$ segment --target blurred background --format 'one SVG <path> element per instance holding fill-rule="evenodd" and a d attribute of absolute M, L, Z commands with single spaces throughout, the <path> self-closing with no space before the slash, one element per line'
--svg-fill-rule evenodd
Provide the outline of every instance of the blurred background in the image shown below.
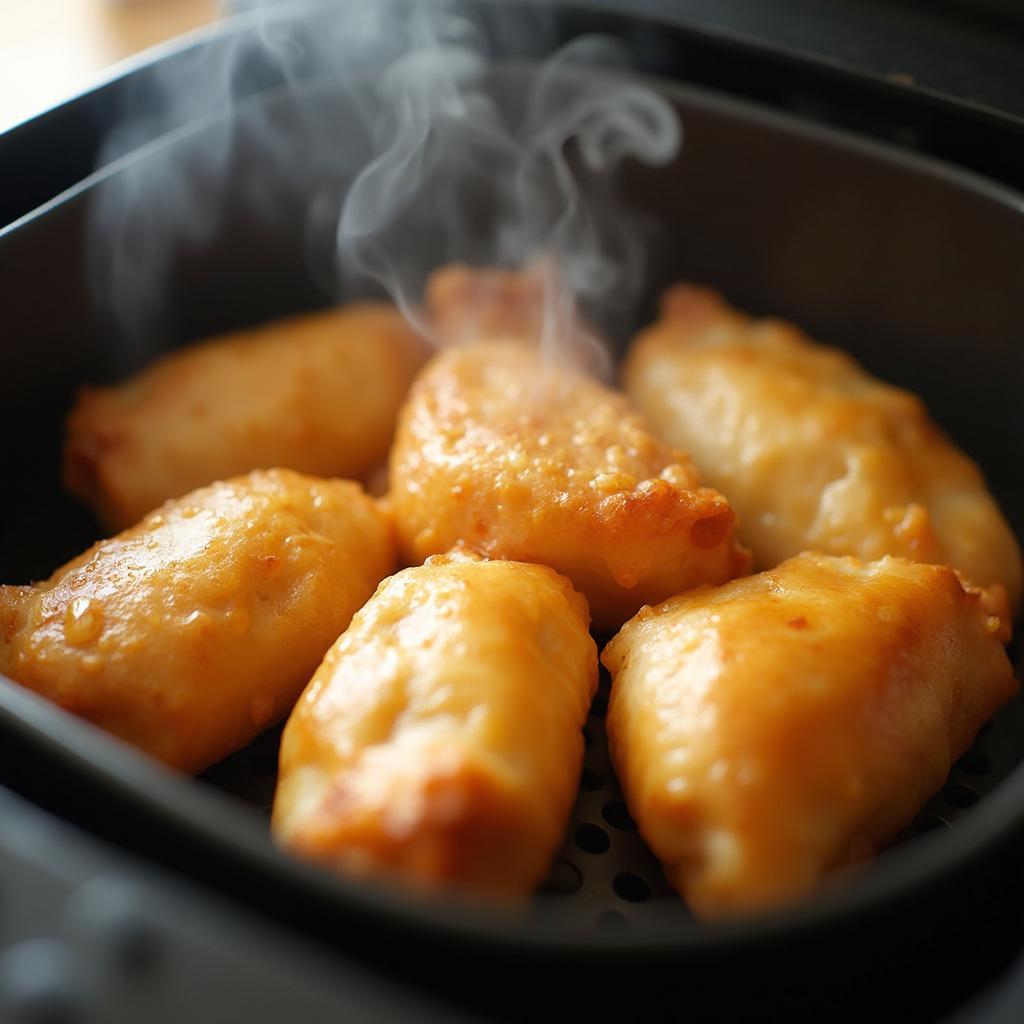
<path fill-rule="evenodd" d="M 36 113 L 96 81 L 112 65 L 148 47 L 212 22 L 218 15 L 222 0 L 1 0 L 0 5 L 0 131 Z"/>
<path fill-rule="evenodd" d="M 151 46 L 212 23 L 224 10 L 245 8 L 254 0 L 0 0 L 0 132 L 104 78 L 114 65 Z M 788 46 L 830 51 L 838 58 L 850 58 L 856 63 L 892 50 L 895 42 L 878 36 L 873 26 L 879 18 L 893 29 L 903 27 L 911 38 L 922 17 L 958 24 L 961 30 L 1019 37 L 1024 30 L 1024 0 L 647 0 L 621 0 L 620 7 L 636 6 L 701 19 L 732 31 L 777 37 Z M 891 74 L 903 70 L 896 65 L 914 56 L 938 68 L 945 83 L 955 79 L 955 91 L 967 97 L 977 83 L 972 75 L 962 75 L 961 61 L 971 62 L 971 42 L 965 38 L 963 52 L 935 52 L 934 41 L 919 40 L 913 52 L 896 47 Z M 1007 66 L 1002 75 L 1014 75 Z"/>

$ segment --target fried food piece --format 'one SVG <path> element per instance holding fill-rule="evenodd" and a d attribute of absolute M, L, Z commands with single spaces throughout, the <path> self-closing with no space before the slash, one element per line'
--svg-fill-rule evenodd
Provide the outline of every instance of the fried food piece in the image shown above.
<path fill-rule="evenodd" d="M 952 764 L 969 746 L 977 730 L 1018 688 L 1003 646 L 1009 632 L 984 591 L 964 586 L 953 569 L 888 557 L 874 563 L 805 553 L 769 571 L 715 588 L 701 588 L 640 612 L 607 646 L 601 658 L 613 675 L 608 721 L 611 753 L 632 814 L 644 838 L 663 863 L 667 877 L 700 916 L 714 917 L 775 907 L 806 897 L 831 869 L 864 859 L 906 826 L 945 779 Z"/>
<path fill-rule="evenodd" d="M 757 568 L 767 568 L 806 549 L 870 560 L 889 553 L 924 562 L 949 564 L 979 586 L 1004 589 L 1014 609 L 1020 607 L 1021 551 L 974 462 L 956 448 L 930 419 L 920 398 L 870 377 L 848 354 L 815 344 L 792 325 L 772 320 L 755 321 L 728 306 L 712 291 L 681 285 L 665 294 L 661 320 L 638 335 L 622 372 L 625 389 L 661 437 L 689 452 L 709 482 L 727 495 L 740 520 L 742 539 L 751 546 Z"/>
<path fill-rule="evenodd" d="M 289 719 L 283 737 L 272 827 L 279 840 L 300 855 L 355 874 L 386 873 L 427 888 L 453 882 L 507 896 L 526 893 L 543 880 L 564 831 L 575 796 L 583 757 L 582 727 L 597 683 L 596 647 L 588 633 L 587 604 L 565 579 L 545 567 L 458 554 L 436 557 L 387 579 L 326 656 Z"/>
<path fill-rule="evenodd" d="M 116 387 L 83 390 L 68 420 L 63 477 L 67 488 L 90 505 L 109 528 L 120 530 L 163 502 L 218 479 L 254 469 L 281 466 L 312 474 L 362 479 L 386 460 L 396 416 L 415 371 L 427 355 L 422 342 L 392 306 L 366 303 L 284 320 L 211 340 L 166 356 Z"/>
<path fill-rule="evenodd" d="M 36 586 L 0 587 L 0 672 L 172 766 L 190 772 L 199 771 L 241 747 L 288 712 L 326 650 L 395 562 L 395 547 L 390 521 L 355 483 L 315 479 L 284 470 L 270 470 L 218 483 L 165 505 L 122 534 L 99 543 Z"/>
<path fill-rule="evenodd" d="M 521 340 L 525 338 L 540 338 L 544 330 L 545 292 L 558 286 L 540 265 L 520 272 L 493 268 L 479 269 L 460 264 L 450 264 L 429 275 L 425 296 L 428 321 L 432 330 L 445 345 L 454 346 L 476 342 L 480 338 Z"/>
<path fill-rule="evenodd" d="M 599 377 L 609 369 L 608 347 L 593 327 L 580 316 L 570 292 L 564 285 L 557 267 L 548 260 L 538 260 L 517 271 L 492 268 L 475 268 L 460 264 L 450 264 L 435 271 L 426 283 L 425 322 L 432 336 L 445 348 L 481 342 L 512 341 L 538 348 L 548 361 Z"/>
<path fill-rule="evenodd" d="M 588 598 L 596 629 L 614 629 L 641 606 L 704 582 L 722 582 L 745 570 L 748 558 L 733 538 L 734 513 L 720 493 L 700 486 L 697 472 L 685 456 L 657 440 L 624 398 L 589 377 L 550 365 L 536 349 L 506 340 L 442 352 L 423 370 L 401 415 L 390 464 L 392 506 L 404 554 L 413 563 L 463 542 L 486 556 L 546 564 L 568 577 Z"/>

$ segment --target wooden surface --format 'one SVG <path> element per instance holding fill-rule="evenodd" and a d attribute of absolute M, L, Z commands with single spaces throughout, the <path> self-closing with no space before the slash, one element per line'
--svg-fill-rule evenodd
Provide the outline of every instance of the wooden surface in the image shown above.
<path fill-rule="evenodd" d="M 0 0 L 0 130 L 48 107 L 94 81 L 109 66 L 148 47 L 208 23 L 218 16 L 219 0 Z"/>

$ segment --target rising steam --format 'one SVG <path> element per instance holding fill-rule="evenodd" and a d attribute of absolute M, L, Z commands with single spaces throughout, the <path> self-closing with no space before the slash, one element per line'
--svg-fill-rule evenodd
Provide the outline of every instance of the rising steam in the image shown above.
<path fill-rule="evenodd" d="M 132 336 L 152 331 L 170 316 L 175 265 L 217 236 L 226 205 L 240 206 L 252 220 L 268 222 L 304 209 L 312 272 L 339 298 L 377 282 L 417 321 L 424 282 L 430 271 L 449 261 L 514 268 L 526 265 L 556 269 L 539 276 L 544 297 L 543 340 L 553 353 L 569 330 L 577 302 L 601 326 L 629 310 L 644 274 L 648 230 L 614 199 L 615 169 L 626 158 L 661 165 L 676 156 L 682 132 L 673 108 L 653 90 L 623 75 L 623 51 L 608 37 L 579 37 L 530 71 L 497 62 L 503 37 L 529 38 L 530 50 L 550 51 L 552 16 L 509 4 L 509 14 L 496 18 L 494 6 L 443 0 L 337 2 L 312 7 L 307 18 L 285 18 L 257 9 L 247 30 L 155 77 L 108 141 L 101 160 L 123 165 L 101 190 L 91 209 L 90 253 L 95 291 L 113 308 L 120 331 Z M 277 93 L 260 95 L 259 77 L 272 69 Z M 334 240 L 328 251 L 312 242 L 326 236 Z M 154 151 L 139 158 L 141 144 Z"/>

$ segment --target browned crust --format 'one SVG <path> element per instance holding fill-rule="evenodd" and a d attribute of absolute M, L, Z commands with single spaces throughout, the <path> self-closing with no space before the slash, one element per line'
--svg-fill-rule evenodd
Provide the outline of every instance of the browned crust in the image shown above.
<path fill-rule="evenodd" d="M 521 895 L 540 881 L 552 851 L 525 850 L 519 838 L 524 834 L 533 835 L 526 811 L 516 796 L 491 770 L 463 755 L 448 750 L 443 760 L 407 773 L 399 769 L 382 790 L 375 786 L 372 800 L 362 794 L 358 769 L 334 781 L 319 807 L 286 836 L 288 847 L 301 856 L 360 875 L 387 874 L 429 889 L 456 882 Z"/>

